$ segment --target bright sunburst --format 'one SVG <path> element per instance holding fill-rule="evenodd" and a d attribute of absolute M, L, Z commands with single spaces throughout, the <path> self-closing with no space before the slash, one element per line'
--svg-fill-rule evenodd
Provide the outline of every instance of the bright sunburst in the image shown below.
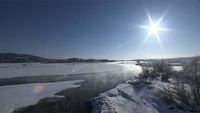
<path fill-rule="evenodd" d="M 149 26 L 149 30 L 151 34 L 156 35 L 158 33 L 159 29 L 159 25 L 153 23 Z"/>
<path fill-rule="evenodd" d="M 145 43 L 149 38 L 149 37 L 153 37 L 157 39 L 158 43 L 161 45 L 160 37 L 159 36 L 159 32 L 162 31 L 166 31 L 170 30 L 166 28 L 160 26 L 160 24 L 163 19 L 164 15 L 161 16 L 158 20 L 159 21 L 154 22 L 151 17 L 149 13 L 147 11 L 147 16 L 149 21 L 149 25 L 145 26 L 140 26 L 140 27 L 148 30 L 149 32 L 144 40 Z"/>

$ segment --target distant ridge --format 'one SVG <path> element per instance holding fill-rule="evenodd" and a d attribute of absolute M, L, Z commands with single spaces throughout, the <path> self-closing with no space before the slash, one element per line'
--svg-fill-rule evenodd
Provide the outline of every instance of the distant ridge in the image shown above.
<path fill-rule="evenodd" d="M 0 53 L 0 63 L 77 63 L 87 63 L 104 62 L 109 62 L 120 61 L 124 61 L 124 60 L 115 60 L 101 59 L 88 59 L 76 58 L 60 59 L 54 59 L 46 58 L 34 55 L 26 54 L 10 53 Z M 183 63 L 191 61 L 194 58 L 192 57 L 180 57 L 176 58 L 172 58 L 156 59 L 141 59 L 129 60 L 125 60 L 125 61 L 141 61 L 154 62 L 159 60 L 163 60 L 172 63 Z M 200 56 L 195 56 L 198 57 Z"/>
<path fill-rule="evenodd" d="M 83 62 L 83 63 L 86 62 L 92 63 L 93 62 L 113 62 L 113 60 L 101 59 L 86 59 L 76 58 L 60 59 L 49 59 L 38 56 L 28 54 L 24 54 L 10 53 L 0 53 L 0 63 L 68 63 Z"/>
<path fill-rule="evenodd" d="M 150 62 L 154 62 L 162 60 L 169 63 L 185 63 L 190 62 L 196 57 L 196 58 L 200 58 L 200 56 L 192 56 L 190 57 L 184 57 L 170 58 L 165 58 L 161 59 L 163 58 L 159 59 L 136 59 L 131 61 L 143 61 Z"/>

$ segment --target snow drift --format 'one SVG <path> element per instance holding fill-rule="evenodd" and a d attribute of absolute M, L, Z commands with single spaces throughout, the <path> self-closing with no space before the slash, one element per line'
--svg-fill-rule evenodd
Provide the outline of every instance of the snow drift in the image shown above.
<path fill-rule="evenodd" d="M 167 103 L 163 94 L 162 93 L 162 88 L 168 85 L 167 83 L 160 82 L 156 82 L 152 84 L 147 84 L 139 83 L 135 81 L 128 81 L 127 83 L 121 84 L 119 85 L 115 88 L 109 91 L 105 92 L 94 98 L 90 100 L 92 107 L 92 113 L 191 113 L 189 112 L 183 111 L 178 109 L 174 106 Z"/>

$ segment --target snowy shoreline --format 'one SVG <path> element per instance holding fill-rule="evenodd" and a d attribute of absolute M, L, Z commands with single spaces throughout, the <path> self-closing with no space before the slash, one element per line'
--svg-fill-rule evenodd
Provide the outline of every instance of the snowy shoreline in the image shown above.
<path fill-rule="evenodd" d="M 0 87 L 0 105 L 1 107 L 0 112 L 3 113 L 10 113 L 17 108 L 18 108 L 34 104 L 38 102 L 41 99 L 49 97 L 53 97 L 57 96 L 55 94 L 60 91 L 65 89 L 81 87 L 75 83 L 83 82 L 83 80 L 75 80 L 73 81 L 56 82 L 52 83 L 38 83 L 21 85 L 3 86 Z"/>

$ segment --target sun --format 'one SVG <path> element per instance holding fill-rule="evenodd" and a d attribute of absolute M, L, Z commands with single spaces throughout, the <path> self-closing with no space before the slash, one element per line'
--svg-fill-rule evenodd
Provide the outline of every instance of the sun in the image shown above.
<path fill-rule="evenodd" d="M 160 17 L 157 21 L 153 21 L 149 13 L 147 11 L 147 16 L 149 21 L 149 25 L 141 26 L 140 27 L 140 28 L 147 29 L 149 31 L 147 35 L 144 40 L 145 43 L 150 37 L 155 38 L 156 38 L 159 44 L 161 45 L 161 42 L 159 34 L 160 31 L 169 31 L 169 29 L 167 28 L 161 27 L 160 24 L 161 23 L 163 19 L 165 14 Z"/>
<path fill-rule="evenodd" d="M 161 20 L 160 18 L 157 22 L 153 22 L 150 16 L 148 16 L 149 20 L 149 25 L 147 26 L 142 26 L 142 28 L 148 29 L 149 32 L 146 37 L 144 41 L 148 40 L 150 36 L 151 37 L 156 38 L 159 43 L 161 43 L 159 35 L 159 31 L 162 31 L 166 29 L 167 28 L 162 28 L 160 25 Z"/>
<path fill-rule="evenodd" d="M 152 35 L 156 35 L 158 33 L 159 29 L 159 25 L 152 23 L 149 28 L 149 30 Z"/>

